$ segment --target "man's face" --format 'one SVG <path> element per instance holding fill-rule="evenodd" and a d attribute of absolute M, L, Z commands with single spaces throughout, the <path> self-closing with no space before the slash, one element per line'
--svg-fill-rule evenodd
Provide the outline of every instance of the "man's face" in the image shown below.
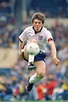
<path fill-rule="evenodd" d="M 41 20 L 35 19 L 33 23 L 32 24 L 33 26 L 35 31 L 38 32 L 40 31 L 43 26 L 43 24 Z"/>

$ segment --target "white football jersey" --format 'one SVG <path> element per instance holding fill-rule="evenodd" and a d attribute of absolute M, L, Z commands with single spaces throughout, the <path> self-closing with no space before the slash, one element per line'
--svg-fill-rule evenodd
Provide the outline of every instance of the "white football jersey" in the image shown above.
<path fill-rule="evenodd" d="M 39 33 L 35 34 L 35 32 L 32 26 L 31 26 L 29 27 L 28 27 L 23 31 L 19 37 L 20 41 L 24 42 L 25 43 L 29 42 L 31 39 L 36 39 L 38 42 L 38 44 L 40 48 L 40 50 L 44 51 L 46 47 L 46 45 L 48 41 L 51 37 L 52 40 L 53 38 L 49 30 L 47 30 L 44 26 Z"/>

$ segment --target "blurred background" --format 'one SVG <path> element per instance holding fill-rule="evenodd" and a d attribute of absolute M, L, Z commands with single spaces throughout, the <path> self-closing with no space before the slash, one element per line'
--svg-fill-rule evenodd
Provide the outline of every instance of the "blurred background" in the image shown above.
<path fill-rule="evenodd" d="M 0 100 L 6 101 L 25 100 L 68 100 L 68 0 L 0 0 Z M 27 92 L 25 88 L 25 87 L 28 83 L 28 74 L 30 73 L 27 68 L 27 62 L 25 61 L 18 61 L 17 57 L 18 47 L 18 37 L 20 34 L 26 27 L 31 25 L 31 17 L 33 14 L 33 13 L 37 12 L 40 11 L 44 13 L 46 17 L 45 23 L 45 27 L 50 30 L 52 34 L 56 45 L 57 51 L 57 55 L 60 60 L 60 65 L 57 67 L 52 63 L 50 53 L 47 53 L 46 61 L 47 69 L 45 77 L 39 82 L 37 82 L 30 93 Z M 49 49 L 47 49 L 47 52 L 49 52 Z M 35 71 L 30 72 L 33 74 L 34 72 Z"/>

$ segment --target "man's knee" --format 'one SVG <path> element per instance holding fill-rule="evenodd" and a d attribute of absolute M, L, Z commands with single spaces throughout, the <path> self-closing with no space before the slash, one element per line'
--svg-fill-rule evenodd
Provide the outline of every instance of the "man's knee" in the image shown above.
<path fill-rule="evenodd" d="M 37 74 L 39 78 L 43 78 L 45 76 L 45 72 L 39 72 L 41 71 L 37 72 Z"/>
<path fill-rule="evenodd" d="M 28 58 L 28 54 L 26 49 L 26 45 L 24 48 L 24 56 L 27 60 Z"/>

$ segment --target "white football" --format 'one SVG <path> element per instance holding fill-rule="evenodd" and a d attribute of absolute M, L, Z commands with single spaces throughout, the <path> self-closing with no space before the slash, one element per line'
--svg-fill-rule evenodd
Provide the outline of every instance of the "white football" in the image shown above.
<path fill-rule="evenodd" d="M 28 44 L 27 47 L 27 52 L 30 54 L 37 55 L 39 52 L 40 51 L 39 47 L 37 43 L 32 42 Z"/>

